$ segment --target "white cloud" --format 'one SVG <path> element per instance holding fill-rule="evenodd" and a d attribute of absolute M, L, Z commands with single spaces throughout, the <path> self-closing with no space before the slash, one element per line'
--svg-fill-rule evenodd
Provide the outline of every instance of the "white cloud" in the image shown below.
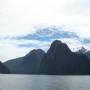
<path fill-rule="evenodd" d="M 27 54 L 29 52 L 34 49 L 40 49 L 38 48 L 45 50 L 46 52 L 49 48 L 51 44 L 54 40 L 54 39 L 49 40 L 51 41 L 46 41 L 32 40 L 28 40 L 20 39 L 22 40 L 8 39 L 1 39 L 0 42 L 0 60 L 3 61 L 3 62 L 8 60 L 11 59 L 23 56 Z M 83 46 L 87 49 L 89 49 L 90 48 L 90 44 L 86 45 L 83 43 L 78 40 L 80 39 L 74 38 L 62 38 L 57 40 L 61 40 L 61 41 L 66 43 L 72 51 L 76 51 L 78 49 Z M 22 46 L 22 47 L 19 45 L 25 45 L 27 46 Z"/>
<path fill-rule="evenodd" d="M 90 37 L 90 0 L 1 0 L 0 3 L 0 38 L 7 37 L 18 36 L 27 34 L 32 33 L 36 31 L 35 25 L 40 24 L 41 26 L 44 25 L 57 25 L 63 28 L 63 30 L 76 32 L 79 36 L 84 38 L 85 37 Z M 13 40 L 15 41 L 5 40 L 0 41 L 0 56 L 3 60 L 12 58 L 13 57 L 21 56 L 27 53 L 30 49 L 26 48 L 20 48 L 16 46 L 19 44 L 24 44 L 31 43 L 39 45 L 42 42 L 36 41 L 29 41 L 25 40 L 19 41 Z M 77 46 L 77 42 L 79 46 L 80 45 L 83 43 L 81 43 L 77 40 L 71 40 L 71 43 L 68 44 L 72 46 Z M 43 48 L 43 46 L 46 50 L 48 46 L 48 43 L 46 42 L 41 44 L 41 48 Z M 71 44 L 72 42 L 73 44 L 73 45 Z"/>
<path fill-rule="evenodd" d="M 46 41 L 42 42 L 44 41 L 32 40 L 22 40 L 24 39 L 20 40 L 6 39 L 1 39 L 0 42 L 0 61 L 4 61 L 3 62 L 8 60 L 11 59 L 20 57 L 25 55 L 29 52 L 34 49 L 40 49 L 38 48 L 45 50 L 46 52 L 49 47 L 50 45 L 50 42 L 47 41 L 45 42 Z M 27 47 L 24 46 L 22 47 L 18 45 L 27 45 L 31 46 L 29 47 L 25 46 Z"/>
<path fill-rule="evenodd" d="M 58 25 L 63 26 L 61 27 L 67 26 L 67 29 L 78 33 L 80 36 L 85 37 L 90 37 L 90 30 L 89 32 L 90 26 L 90 7 L 90 1 L 88 0 L 2 0 L 4 1 L 0 1 L 0 36 L 8 36 L 6 35 L 12 36 L 24 34 L 31 33 L 35 30 L 33 30 L 33 25 L 36 24 L 51 24 Z"/>
<path fill-rule="evenodd" d="M 3 62 L 10 59 L 17 58 L 23 56 L 29 52 L 31 52 L 29 51 L 35 48 L 29 48 L 25 47 L 21 48 L 17 46 L 20 44 L 23 44 L 25 42 L 26 44 L 26 41 L 21 41 L 15 40 L 3 39 L 5 40 L 0 40 L 0 61 L 4 61 Z"/>
<path fill-rule="evenodd" d="M 34 48 L 28 48 L 30 49 L 26 48 L 20 48 L 13 46 L 3 46 L 1 47 L 0 48 L 0 61 L 4 62 L 5 61 L 16 58 L 26 55 L 29 51 L 33 49 Z"/>
<path fill-rule="evenodd" d="M 79 41 L 79 39 L 73 38 L 68 39 L 66 38 L 67 39 L 62 39 L 63 42 L 67 44 L 72 51 L 75 51 L 79 48 L 83 46 L 86 48 L 88 46 L 86 46 Z"/>

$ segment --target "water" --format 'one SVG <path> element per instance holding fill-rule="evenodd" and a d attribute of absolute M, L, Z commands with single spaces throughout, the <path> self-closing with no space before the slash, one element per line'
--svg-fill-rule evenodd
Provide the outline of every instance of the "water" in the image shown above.
<path fill-rule="evenodd" d="M 2 75 L 4 74 L 0 75 L 0 90 L 90 90 L 90 76 L 63 76 L 49 75 L 51 76 L 47 75 Z"/>

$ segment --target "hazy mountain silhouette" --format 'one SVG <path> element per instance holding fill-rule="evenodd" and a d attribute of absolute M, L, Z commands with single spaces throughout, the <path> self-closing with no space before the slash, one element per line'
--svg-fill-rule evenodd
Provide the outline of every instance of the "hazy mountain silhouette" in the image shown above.
<path fill-rule="evenodd" d="M 83 47 L 81 48 L 77 51 L 77 53 L 84 54 L 88 57 L 89 60 L 90 58 L 90 50 L 88 50 Z"/>
<path fill-rule="evenodd" d="M 42 58 L 45 53 L 43 50 L 39 49 L 35 50 L 33 50 L 26 55 L 26 56 L 11 60 L 8 61 L 4 63 L 9 69 L 10 69 L 11 73 L 18 74 L 37 74 L 39 70 L 40 66 L 40 61 L 41 63 Z"/>
<path fill-rule="evenodd" d="M 39 49 L 35 50 L 33 50 L 23 57 L 18 58 L 16 59 L 10 60 L 4 63 L 9 69 L 10 69 L 11 73 L 20 74 L 37 74 L 54 75 L 90 75 L 90 61 L 86 55 L 79 53 L 75 52 L 77 53 L 71 51 L 67 45 L 67 44 L 60 42 L 62 41 L 56 40 L 51 44 L 51 46 L 47 52 L 46 54 L 43 50 Z"/>
<path fill-rule="evenodd" d="M 0 60 L 0 74 L 9 74 L 10 72 L 10 71 Z"/>
<path fill-rule="evenodd" d="M 62 41 L 56 40 L 51 44 L 51 46 L 49 50 L 48 50 L 41 63 L 40 69 L 40 73 L 43 74 L 58 75 L 86 75 L 90 74 L 90 62 L 87 57 L 88 56 L 83 55 L 85 54 L 80 54 L 72 52 L 65 43 L 60 42 Z"/>

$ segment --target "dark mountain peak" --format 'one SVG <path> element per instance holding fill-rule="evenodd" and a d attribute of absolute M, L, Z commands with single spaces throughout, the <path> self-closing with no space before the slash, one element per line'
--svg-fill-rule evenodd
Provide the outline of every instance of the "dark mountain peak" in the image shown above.
<path fill-rule="evenodd" d="M 49 49 L 41 63 L 40 73 L 42 74 L 57 75 L 85 75 L 90 74 L 90 62 L 86 56 L 85 55 L 72 52 L 71 51 L 67 45 L 67 44 L 60 42 L 62 41 L 56 40 L 51 44 L 51 45 L 50 49 Z"/>
<path fill-rule="evenodd" d="M 39 54 L 45 54 L 45 52 L 41 49 L 35 49 L 31 51 L 26 55 L 26 57 Z"/>
<path fill-rule="evenodd" d="M 32 63 L 37 62 L 41 61 L 41 60 L 45 53 L 43 50 L 39 49 L 35 49 L 31 51 L 26 55 L 25 54 L 24 58 L 23 62 L 25 63 L 29 63 L 34 62 Z"/>
<path fill-rule="evenodd" d="M 64 43 L 61 42 L 63 41 L 58 40 L 56 40 L 54 41 L 53 42 L 51 45 L 55 46 L 59 46 Z"/>
<path fill-rule="evenodd" d="M 45 54 L 45 52 L 41 49 L 35 49 L 31 51 L 23 57 L 18 58 L 10 60 L 4 63 L 10 70 L 12 73 L 17 74 L 37 74 L 39 72 L 40 64 L 42 59 Z"/>
<path fill-rule="evenodd" d="M 71 52 L 71 51 L 67 45 L 68 44 L 66 44 L 59 40 L 55 40 L 51 45 L 50 49 L 48 50 L 52 52 L 54 51 L 55 52 L 60 52 L 58 53 L 62 52 L 60 53 L 67 52 Z"/>

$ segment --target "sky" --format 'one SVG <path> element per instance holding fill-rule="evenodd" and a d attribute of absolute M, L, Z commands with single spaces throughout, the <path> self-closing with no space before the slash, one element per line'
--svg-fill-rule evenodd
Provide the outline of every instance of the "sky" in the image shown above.
<path fill-rule="evenodd" d="M 53 41 L 56 39 L 62 40 L 63 42 L 67 43 L 69 47 L 73 50 L 76 48 L 81 48 L 79 47 L 83 46 L 88 49 L 90 48 L 90 0 L 1 0 L 0 3 L 0 60 L 4 62 L 5 61 L 10 59 L 15 58 L 26 55 L 29 52 L 33 49 L 41 48 L 42 49 L 46 51 L 47 51 L 52 41 Z"/>

